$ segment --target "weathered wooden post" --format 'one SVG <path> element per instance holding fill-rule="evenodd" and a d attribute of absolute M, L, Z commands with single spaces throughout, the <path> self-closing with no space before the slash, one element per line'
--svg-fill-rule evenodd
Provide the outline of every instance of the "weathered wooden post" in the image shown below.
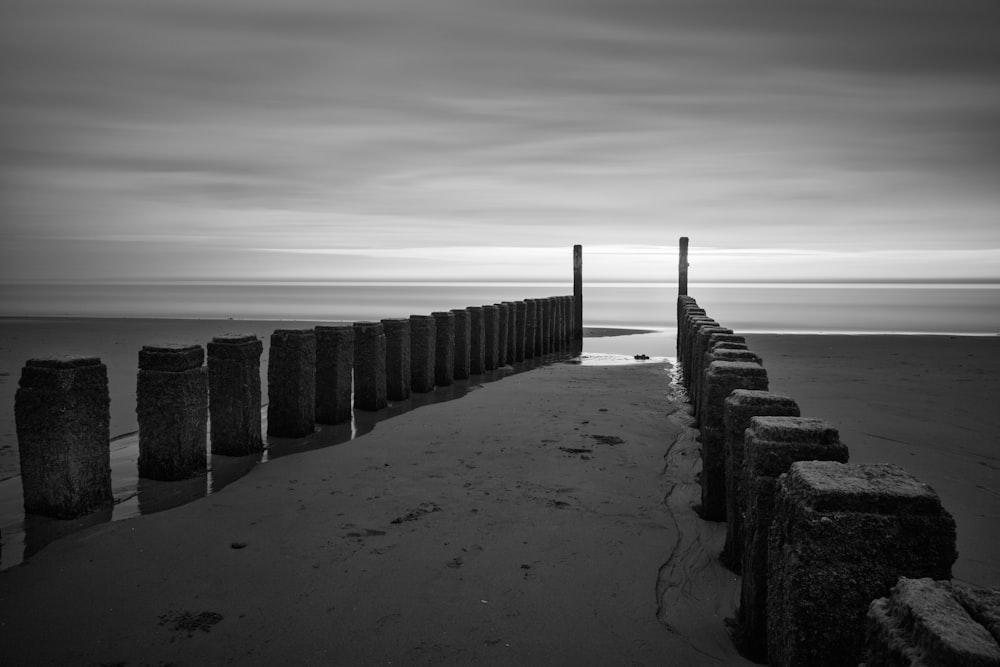
<path fill-rule="evenodd" d="M 491 305 L 483 305 L 483 309 L 485 328 L 485 337 L 484 370 L 493 370 L 497 369 L 498 355 L 499 321 L 498 307 Z"/>
<path fill-rule="evenodd" d="M 376 411 L 386 407 L 386 340 L 381 323 L 363 321 L 354 323 L 355 341 L 354 376 L 354 406 L 358 409 Z"/>
<path fill-rule="evenodd" d="M 582 249 L 582 245 L 574 245 L 573 250 L 573 259 L 574 275 L 573 284 L 574 288 L 573 297 L 574 297 L 573 304 L 574 313 L 573 318 L 573 340 L 582 343 L 583 335 L 583 288 L 582 265 L 583 260 Z"/>
<path fill-rule="evenodd" d="M 268 367 L 268 420 L 267 433 L 272 436 L 298 438 L 311 434 L 315 431 L 316 338 L 314 329 L 278 329 L 272 333 L 270 341 L 270 355 Z"/>
<path fill-rule="evenodd" d="M 746 492 L 746 513 L 743 526 L 744 538 L 742 561 L 741 597 L 737 615 L 740 643 L 747 654 L 762 660 L 767 656 L 767 599 L 770 582 L 768 578 L 768 547 L 779 478 L 797 460 L 829 460 L 847 462 L 849 453 L 847 446 L 840 442 L 838 431 L 822 420 L 782 416 L 753 417 L 745 436 L 744 481 Z"/>
<path fill-rule="evenodd" d="M 479 306 L 471 306 L 467 308 L 469 314 L 470 326 L 470 374 L 483 374 L 485 370 L 486 342 L 486 328 L 483 308 Z"/>
<path fill-rule="evenodd" d="M 689 237 L 680 237 L 679 265 L 678 288 L 678 292 L 679 296 L 684 296 L 688 295 L 688 253 Z"/>
<path fill-rule="evenodd" d="M 207 345 L 209 384 L 210 438 L 212 454 L 240 456 L 262 451 L 260 357 L 263 350 L 263 342 L 254 335 L 230 334 L 213 338 Z"/>
<path fill-rule="evenodd" d="M 504 303 L 497 303 L 498 323 L 498 351 L 497 366 L 501 368 L 507 365 L 508 334 L 510 317 L 510 311 L 508 306 Z"/>
<path fill-rule="evenodd" d="M 516 325 L 515 336 L 514 361 L 523 362 L 525 358 L 525 348 L 528 304 L 522 300 L 514 303 L 516 311 Z"/>
<path fill-rule="evenodd" d="M 768 546 L 767 638 L 769 663 L 778 667 L 797 665 L 833 666 L 859 664 L 864 643 L 866 615 L 874 599 L 887 596 L 900 577 L 948 580 L 956 557 L 956 524 L 933 489 L 891 463 L 850 465 L 827 461 L 810 460 L 794 463 L 780 480 Z"/>
<path fill-rule="evenodd" d="M 741 362 L 713 361 L 705 371 L 701 414 L 701 448 L 702 466 L 701 487 L 702 495 L 701 514 L 704 519 L 714 521 L 725 521 L 727 508 L 726 499 L 726 433 L 724 420 L 726 399 L 735 389 L 768 390 L 768 380 L 766 372 L 760 364 Z"/>
<path fill-rule="evenodd" d="M 47 359 L 29 359 L 23 368 L 15 399 L 15 415 L 25 513 L 61 518 L 75 518 L 113 504 L 110 474 L 110 401 L 106 366 L 96 357 L 67 356 Z"/>
<path fill-rule="evenodd" d="M 454 317 L 455 352 L 454 357 L 454 379 L 468 379 L 470 374 L 471 346 L 471 336 L 470 315 L 468 310 L 463 308 L 450 310 Z"/>
<path fill-rule="evenodd" d="M 432 313 L 435 323 L 435 359 L 434 384 L 442 387 L 452 385 L 455 377 L 455 359 L 456 345 L 455 324 L 456 318 L 454 313 L 437 311 Z"/>
<path fill-rule="evenodd" d="M 433 392 L 435 385 L 436 349 L 436 331 L 435 318 L 430 315 L 410 315 L 411 339 L 411 386 L 413 391 L 419 393 Z"/>
<path fill-rule="evenodd" d="M 337 424 L 350 420 L 352 413 L 351 399 L 353 376 L 354 350 L 354 328 L 348 324 L 338 326 L 319 326 L 315 328 L 317 344 L 316 375 L 316 422 L 322 424 Z"/>
<path fill-rule="evenodd" d="M 738 574 L 742 569 L 743 547 L 744 543 L 743 530 L 747 503 L 746 498 L 747 493 L 744 472 L 746 431 L 751 425 L 752 418 L 760 416 L 800 416 L 800 409 L 794 400 L 784 395 L 758 390 L 737 389 L 726 398 L 724 411 L 725 441 L 726 452 L 725 461 L 726 505 L 727 530 L 725 543 L 720 559 L 729 569 Z"/>
<path fill-rule="evenodd" d="M 538 323 L 538 301 L 535 299 L 526 299 L 526 326 L 524 356 L 527 360 L 538 356 L 537 343 L 536 343 Z"/>
<path fill-rule="evenodd" d="M 518 338 L 517 334 L 518 326 L 518 309 L 514 302 L 505 301 L 503 304 L 507 309 L 508 314 L 507 323 L 507 334 L 506 363 L 512 365 L 517 361 L 517 352 Z"/>
<path fill-rule="evenodd" d="M 388 400 L 399 401 L 410 398 L 412 389 L 411 384 L 411 321 L 407 318 L 382 319 L 381 322 L 386 341 L 386 395 Z"/>
<path fill-rule="evenodd" d="M 143 478 L 167 481 L 181 480 L 204 473 L 207 468 L 208 389 L 208 372 L 204 365 L 205 352 L 201 345 L 166 345 L 162 346 L 145 346 L 139 351 L 136 399 L 136 408 L 139 430 L 138 474 Z"/>

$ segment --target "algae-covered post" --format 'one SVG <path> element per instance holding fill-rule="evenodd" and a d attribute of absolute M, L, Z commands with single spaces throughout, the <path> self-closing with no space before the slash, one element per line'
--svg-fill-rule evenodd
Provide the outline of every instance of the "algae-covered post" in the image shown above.
<path fill-rule="evenodd" d="M 435 384 L 436 346 L 436 331 L 435 318 L 430 315 L 410 315 L 411 344 L 411 386 L 413 392 L 424 393 L 433 391 Z"/>
<path fill-rule="evenodd" d="M 469 314 L 470 328 L 470 374 L 483 374 L 485 370 L 486 342 L 486 327 L 484 317 L 484 312 L 482 306 L 471 306 L 467 308 Z"/>
<path fill-rule="evenodd" d="M 508 331 L 509 327 L 510 311 L 508 306 L 504 303 L 497 303 L 496 305 L 498 316 L 498 352 L 497 365 L 501 368 L 507 365 Z"/>
<path fill-rule="evenodd" d="M 314 329 L 278 329 L 273 332 L 270 341 L 270 357 L 268 367 L 268 435 L 280 437 L 302 437 L 315 432 L 315 398 L 316 338 Z"/>
<path fill-rule="evenodd" d="M 207 345 L 209 384 L 210 437 L 212 454 L 239 456 L 262 451 L 260 359 L 263 349 L 262 341 L 253 335 L 229 334 L 213 338 Z"/>
<path fill-rule="evenodd" d="M 725 436 L 725 466 L 727 534 L 721 560 L 731 570 L 738 574 L 742 571 L 743 545 L 743 528 L 746 510 L 746 485 L 744 479 L 744 471 L 746 430 L 751 426 L 752 418 L 760 416 L 800 416 L 800 410 L 796 402 L 789 397 L 767 391 L 738 389 L 730 394 L 725 402 L 724 414 Z"/>
<path fill-rule="evenodd" d="M 110 473 L 110 401 L 106 366 L 98 358 L 69 356 L 49 359 L 29 359 L 23 369 L 15 398 L 15 416 L 25 513 L 66 519 L 78 517 L 112 504 L 113 500 Z"/>
<path fill-rule="evenodd" d="M 323 424 L 337 424 L 350 420 L 352 413 L 351 397 L 354 354 L 354 329 L 349 325 L 319 326 L 315 328 L 317 344 L 316 375 L 316 422 Z"/>
<path fill-rule="evenodd" d="M 874 599 L 887 596 L 900 577 L 950 580 L 956 556 L 956 522 L 942 506 L 934 490 L 891 463 L 853 465 L 813 460 L 796 462 L 780 480 L 769 542 L 767 609 L 768 660 L 777 667 L 797 665 L 858 665 L 864 644 L 866 614 Z"/>
<path fill-rule="evenodd" d="M 464 309 L 454 309 L 450 311 L 454 316 L 455 351 L 454 358 L 454 379 L 468 379 L 470 374 L 471 350 L 471 337 L 470 314 L 468 310 Z"/>
<path fill-rule="evenodd" d="M 517 361 L 517 352 L 518 338 L 517 334 L 518 324 L 518 309 L 514 302 L 505 301 L 503 304 L 507 309 L 508 314 L 507 321 L 507 332 L 506 363 L 512 365 Z"/>
<path fill-rule="evenodd" d="M 499 323 L 499 317 L 498 308 L 493 305 L 482 305 L 484 324 L 484 361 L 483 366 L 484 370 L 493 370 L 497 369 L 498 355 Z"/>
<path fill-rule="evenodd" d="M 381 320 L 386 342 L 386 395 L 388 400 L 395 401 L 401 401 L 410 398 L 411 394 L 411 321 L 407 318 L 394 318 Z"/>
<path fill-rule="evenodd" d="M 838 431 L 822 420 L 783 416 L 751 417 L 745 441 L 744 476 L 746 499 L 740 604 L 737 613 L 740 641 L 747 654 L 759 659 L 765 659 L 768 639 L 767 633 L 768 557 L 768 547 L 779 475 L 785 473 L 794 462 L 803 460 L 848 461 L 848 449 L 839 439 Z"/>
<path fill-rule="evenodd" d="M 518 362 L 524 361 L 525 357 L 526 332 L 527 326 L 527 316 L 528 304 L 522 300 L 514 303 L 516 311 L 516 322 L 514 356 L 514 360 Z"/>
<path fill-rule="evenodd" d="M 162 346 L 145 346 L 139 351 L 136 398 L 136 409 L 139 432 L 138 474 L 142 478 L 169 481 L 185 479 L 205 472 L 207 465 L 208 391 L 208 372 L 204 365 L 205 351 L 201 345 L 166 345 Z"/>
<path fill-rule="evenodd" d="M 435 323 L 436 336 L 435 341 L 435 384 L 442 387 L 452 385 L 455 377 L 455 365 L 456 343 L 455 326 L 456 318 L 454 313 L 437 311 L 432 313 Z"/>
<path fill-rule="evenodd" d="M 353 323 L 355 336 L 354 381 L 354 406 L 358 409 L 376 411 L 386 407 L 386 340 L 381 323 L 366 321 Z"/>
<path fill-rule="evenodd" d="M 583 334 L 583 289 L 582 266 L 583 260 L 582 245 L 574 245 L 573 250 L 574 282 L 573 307 L 574 311 L 573 322 L 573 339 L 578 342 L 582 342 Z"/>
<path fill-rule="evenodd" d="M 679 263 L 678 286 L 678 292 L 679 296 L 686 296 L 688 293 L 688 253 L 689 237 L 680 237 L 679 242 Z"/>

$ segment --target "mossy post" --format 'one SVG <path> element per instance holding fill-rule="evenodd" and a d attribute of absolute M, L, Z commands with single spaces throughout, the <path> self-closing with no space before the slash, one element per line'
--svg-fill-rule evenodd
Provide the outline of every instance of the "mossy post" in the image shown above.
<path fill-rule="evenodd" d="M 483 364 L 484 370 L 496 370 L 498 359 L 499 317 L 498 308 L 493 305 L 485 305 L 482 307 L 484 318 L 484 360 Z"/>
<path fill-rule="evenodd" d="M 241 456 L 263 451 L 261 415 L 262 411 L 260 365 L 264 343 L 254 335 L 230 334 L 213 338 L 207 345 L 209 385 L 210 439 L 212 454 Z"/>
<path fill-rule="evenodd" d="M 833 462 L 812 460 L 796 462 L 780 480 L 769 544 L 767 615 L 768 659 L 775 667 L 800 666 L 857 665 L 861 658 L 865 634 L 866 615 L 873 600 L 888 595 L 901 577 L 947 580 L 957 556 L 955 523 L 932 488 L 892 464 L 847 465 Z"/>
<path fill-rule="evenodd" d="M 497 303 L 496 305 L 498 316 L 498 342 L 497 365 L 502 368 L 507 365 L 508 335 L 509 331 L 510 313 L 509 307 L 504 303 Z"/>
<path fill-rule="evenodd" d="M 704 406 L 704 400 L 703 396 L 706 371 L 709 365 L 707 358 L 707 353 L 709 349 L 709 340 L 713 334 L 734 334 L 731 329 L 715 325 L 698 326 L 692 339 L 692 371 L 694 382 L 694 386 L 691 393 L 694 402 L 696 425 L 700 426 L 702 419 L 702 410 Z"/>
<path fill-rule="evenodd" d="M 322 424 L 336 424 L 351 420 L 352 414 L 351 396 L 352 390 L 354 354 L 354 328 L 348 324 L 337 326 L 319 326 L 315 327 L 316 339 L 316 422 Z"/>
<path fill-rule="evenodd" d="M 476 375 L 483 374 L 485 370 L 486 342 L 486 328 L 483 308 L 479 306 L 471 306 L 467 308 L 469 313 L 470 325 L 471 330 L 470 337 L 470 374 Z"/>
<path fill-rule="evenodd" d="M 454 357 L 454 379 L 468 379 L 470 374 L 471 342 L 470 314 L 468 310 L 463 308 L 450 310 L 454 317 L 455 352 Z"/>
<path fill-rule="evenodd" d="M 412 392 L 411 383 L 411 321 L 407 318 L 381 319 L 386 342 L 386 398 L 391 401 L 402 401 L 410 398 Z"/>
<path fill-rule="evenodd" d="M 526 333 L 528 304 L 524 300 L 514 302 L 516 313 L 516 320 L 514 356 L 513 359 L 517 362 L 523 362 L 525 358 Z"/>
<path fill-rule="evenodd" d="M 507 336 L 506 363 L 512 365 L 518 360 L 517 349 L 519 341 L 518 334 L 518 325 L 519 319 L 517 305 L 513 302 L 502 302 L 507 309 L 508 314 L 507 323 Z"/>
<path fill-rule="evenodd" d="M 268 374 L 268 404 L 267 409 L 268 421 L 267 432 L 269 436 L 299 438 L 315 432 L 316 337 L 314 329 L 278 329 L 273 332 L 270 339 Z"/>
<path fill-rule="evenodd" d="M 549 334 L 551 323 L 551 301 L 547 298 L 538 299 L 539 313 L 539 321 L 537 335 L 537 349 L 539 356 L 545 357 L 550 351 L 549 342 Z"/>
<path fill-rule="evenodd" d="M 736 389 L 768 390 L 768 376 L 760 364 L 740 362 L 713 361 L 705 371 L 701 410 L 701 422 L 700 435 L 702 464 L 701 487 L 701 514 L 704 519 L 714 521 L 725 521 L 727 508 L 726 493 L 726 455 L 725 400 Z"/>
<path fill-rule="evenodd" d="M 573 298 L 573 338 L 578 344 L 582 344 L 583 334 L 583 254 L 582 245 L 574 245 L 573 250 L 573 262 L 574 274 L 573 283 L 574 287 Z"/>
<path fill-rule="evenodd" d="M 736 389 L 726 398 L 724 410 L 725 442 L 726 453 L 725 466 L 727 532 L 721 560 L 729 569 L 738 574 L 742 569 L 744 538 L 743 531 L 746 509 L 746 485 L 744 481 L 744 469 L 746 431 L 751 425 L 751 418 L 761 416 L 800 416 L 800 410 L 796 402 L 789 397 L 767 391 Z"/>
<path fill-rule="evenodd" d="M 381 322 L 360 321 L 353 324 L 355 335 L 354 381 L 354 408 L 363 410 L 376 411 L 386 407 L 386 339 Z"/>
<path fill-rule="evenodd" d="M 410 315 L 411 345 L 411 386 L 413 391 L 419 393 L 433 392 L 435 385 L 436 347 L 437 343 L 435 318 L 430 315 Z"/>
<path fill-rule="evenodd" d="M 839 432 L 823 420 L 793 417 L 767 416 L 751 418 L 745 441 L 744 475 L 747 494 L 742 565 L 741 596 L 737 616 L 739 642 L 747 655 L 762 660 L 766 658 L 767 644 L 768 544 L 779 478 L 794 462 L 804 460 L 827 460 L 847 462 L 849 449 L 839 441 Z"/>
<path fill-rule="evenodd" d="M 96 357 L 69 356 L 47 359 L 29 359 L 23 368 L 15 398 L 15 417 L 25 513 L 65 519 L 75 518 L 112 505 L 113 501 L 110 473 L 110 401 L 106 366 Z"/>
<path fill-rule="evenodd" d="M 455 324 L 456 318 L 453 312 L 432 312 L 435 323 L 435 361 L 434 384 L 443 387 L 452 385 L 455 377 L 455 367 L 456 345 Z"/>
<path fill-rule="evenodd" d="M 537 300 L 533 299 L 525 299 L 526 308 L 524 358 L 529 360 L 537 356 L 536 340 L 536 335 L 538 323 L 538 313 Z"/>
<path fill-rule="evenodd" d="M 167 345 L 163 346 L 145 346 L 139 351 L 136 398 L 136 409 L 139 431 L 138 474 L 143 478 L 167 481 L 179 480 L 203 474 L 207 468 L 208 404 L 208 371 L 204 365 L 205 351 L 201 345 Z"/>
<path fill-rule="evenodd" d="M 888 596 L 877 599 L 869 607 L 866 620 L 866 641 L 861 659 L 867 667 L 888 667 L 914 664 L 914 657 L 918 656 L 922 665 L 1000 665 L 1000 588 L 980 589 L 957 582 L 938 581 L 928 578 L 914 579 L 903 577 L 893 587 Z"/>

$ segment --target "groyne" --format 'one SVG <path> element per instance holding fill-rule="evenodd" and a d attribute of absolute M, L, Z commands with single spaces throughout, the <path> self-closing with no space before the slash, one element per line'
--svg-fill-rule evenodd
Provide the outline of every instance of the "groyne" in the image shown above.
<path fill-rule="evenodd" d="M 838 429 L 819 418 L 801 415 L 795 400 L 770 388 L 764 359 L 748 348 L 744 338 L 715 320 L 687 292 L 687 238 L 682 238 L 677 306 L 677 357 L 701 444 L 701 517 L 707 521 L 727 521 L 726 541 L 719 558 L 730 570 L 741 575 L 740 602 L 730 628 L 734 642 L 748 658 L 771 665 L 908 665 L 899 656 L 926 661 L 918 664 L 999 664 L 1000 590 L 969 589 L 950 581 L 956 556 L 956 524 L 933 489 L 898 466 L 887 464 L 850 464 L 848 445 L 840 441 Z"/>

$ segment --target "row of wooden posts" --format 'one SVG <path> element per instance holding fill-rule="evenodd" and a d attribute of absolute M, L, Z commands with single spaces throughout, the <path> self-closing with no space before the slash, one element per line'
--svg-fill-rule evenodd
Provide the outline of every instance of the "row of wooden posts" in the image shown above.
<path fill-rule="evenodd" d="M 677 306 L 679 364 L 700 437 L 702 461 L 700 513 L 705 520 L 727 522 L 721 561 L 741 578 L 740 600 L 732 635 L 741 651 L 755 660 L 779 666 L 857 665 L 865 657 L 869 666 L 897 664 L 902 654 L 917 645 L 929 664 L 996 664 L 965 661 L 1000 649 L 978 620 L 990 614 L 977 592 L 949 580 L 956 557 L 956 524 L 933 489 L 893 464 L 848 464 L 849 448 L 840 441 L 838 430 L 821 419 L 802 417 L 794 399 L 771 391 L 761 357 L 749 349 L 745 338 L 715 321 L 687 293 L 680 294 Z M 933 636 L 936 620 L 985 640 L 986 649 L 971 648 L 961 638 Z M 912 620 L 927 614 L 926 596 L 951 599 L 944 618 Z M 680 269 L 686 293 L 686 239 L 682 239 Z M 924 602 L 915 601 L 921 591 Z"/>
<path fill-rule="evenodd" d="M 576 294 L 493 304 L 408 317 L 301 329 L 278 329 L 271 334 L 267 378 L 267 435 L 297 439 L 313 433 L 317 424 L 336 424 L 351 420 L 353 409 L 376 411 L 411 396 L 513 364 L 579 348 L 582 344 L 582 281 L 577 280 Z M 213 454 L 240 456 L 263 451 L 260 364 L 264 343 L 254 335 L 215 336 L 206 349 L 199 345 L 143 347 L 138 356 L 137 403 L 140 478 L 178 480 L 202 474 L 207 466 L 206 440 Z M 14 402 L 25 512 L 59 518 L 74 518 L 113 504 L 109 458 L 110 402 L 106 367 L 97 356 L 30 359 L 23 370 Z M 575 275 L 581 275 L 580 246 L 574 248 Z"/>

